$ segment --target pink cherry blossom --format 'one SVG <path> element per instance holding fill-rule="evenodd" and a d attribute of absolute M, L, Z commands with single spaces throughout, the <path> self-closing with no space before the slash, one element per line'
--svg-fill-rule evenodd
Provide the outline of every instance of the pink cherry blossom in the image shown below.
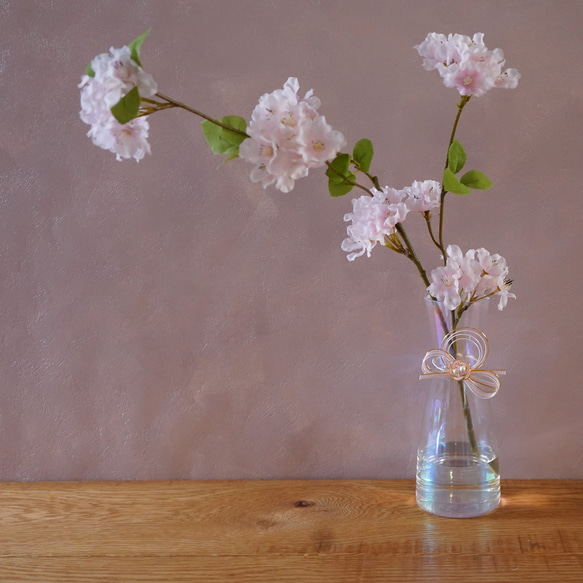
<path fill-rule="evenodd" d="M 299 146 L 298 150 L 305 162 L 310 167 L 318 167 L 323 165 L 326 161 L 334 158 L 336 154 L 347 142 L 341 132 L 334 130 L 326 121 L 324 116 L 318 116 L 317 118 L 308 122 L 300 133 L 297 140 Z"/>
<path fill-rule="evenodd" d="M 258 104 L 254 109 L 246 131 L 250 137 L 239 146 L 239 157 L 256 165 L 251 172 L 251 180 L 262 184 L 264 188 L 271 185 L 284 192 L 292 191 L 296 180 L 307 175 L 309 169 L 323 166 L 328 161 L 334 159 L 339 150 L 346 144 L 344 137 L 339 131 L 334 130 L 318 112 L 320 101 L 310 89 L 301 100 L 297 95 L 299 84 L 296 78 L 290 77 L 282 88 L 261 96 Z"/>
<path fill-rule="evenodd" d="M 457 89 L 460 95 L 470 95 L 481 96 L 494 86 L 498 73 L 498 67 L 486 67 L 481 63 L 470 58 L 466 58 L 459 63 L 455 63 L 444 69 L 443 78 L 444 86 Z"/>
<path fill-rule="evenodd" d="M 509 298 L 516 299 L 516 295 L 510 292 L 510 286 L 512 285 L 507 282 L 503 282 L 502 286 L 497 293 L 500 299 L 499 300 L 498 308 L 501 312 L 506 306 Z"/>
<path fill-rule="evenodd" d="M 141 97 L 153 97 L 157 90 L 157 86 L 151 75 L 142 70 L 132 59 L 129 47 L 125 46 L 118 49 L 111 47 L 109 53 L 104 53 L 95 57 L 91 63 L 91 67 L 95 74 L 93 81 L 105 87 L 104 99 L 109 109 L 118 103 L 120 99 L 136 86 Z"/>
<path fill-rule="evenodd" d="M 508 270 L 505 259 L 498 254 L 492 255 L 485 249 L 469 249 L 465 255 L 457 245 L 451 245 L 446 248 L 447 257 L 445 266 L 438 267 L 431 272 L 431 283 L 427 290 L 431 296 L 445 303 L 446 307 L 451 310 L 455 309 L 459 306 L 495 295 L 501 297 L 497 308 L 501 310 L 507 305 L 508 298 L 516 298 L 514 294 L 510 293 L 510 283 L 508 279 Z"/>
<path fill-rule="evenodd" d="M 428 289 L 429 294 L 439 300 L 443 301 L 447 309 L 452 310 L 456 309 L 461 303 L 461 296 L 459 290 L 459 280 L 461 272 L 458 267 L 451 264 L 446 264 L 446 266 L 438 267 L 431 272 L 431 283 Z"/>
<path fill-rule="evenodd" d="M 81 91 L 81 119 L 91 127 L 87 134 L 95 145 L 113 152 L 118 160 L 133 158 L 139 161 L 146 153 L 150 153 L 150 147 L 147 141 L 149 125 L 145 117 L 135 119 L 126 124 L 119 124 L 111 112 L 111 108 L 115 105 L 136 86 L 141 97 L 152 97 L 157 92 L 157 86 L 152 77 L 132 60 L 130 48 L 125 46 L 119 49 L 111 48 L 109 53 L 104 53 L 94 58 L 90 64 L 95 76 L 83 75 L 80 85 Z"/>
<path fill-rule="evenodd" d="M 439 182 L 431 180 L 427 180 L 422 182 L 418 181 L 414 181 L 412 185 L 404 188 L 401 192 L 405 195 L 404 201 L 408 208 L 412 212 L 423 212 L 430 211 L 440 206 L 441 186 Z"/>
<path fill-rule="evenodd" d="M 520 74 L 515 68 L 509 68 L 497 76 L 495 83 L 496 88 L 516 88 L 518 84 L 520 78 Z"/>
<path fill-rule="evenodd" d="M 421 44 L 414 47 L 423 58 L 424 56 L 423 67 L 427 70 L 432 70 L 438 68 L 441 64 L 446 66 L 454 62 L 454 56 L 453 52 L 456 48 L 454 43 L 448 42 L 448 38 L 445 34 L 429 33 L 426 38 Z"/>
<path fill-rule="evenodd" d="M 89 131 L 88 135 L 92 140 L 95 145 L 115 153 L 117 160 L 133 158 L 137 161 L 141 160 L 146 153 L 150 154 L 150 146 L 147 140 L 149 129 L 149 124 L 145 118 L 137 118 L 125 124 L 121 124 L 111 115 L 111 119 L 104 123 L 94 124 Z"/>
<path fill-rule="evenodd" d="M 373 248 L 379 243 L 384 244 L 385 236 L 389 236 L 394 233 L 395 226 L 404 220 L 409 211 L 406 205 L 402 202 L 402 194 L 398 191 L 388 187 L 381 190 L 371 189 L 372 197 L 365 195 L 352 200 L 353 212 L 344 216 L 344 221 L 352 221 L 351 225 L 347 227 L 348 238 L 342 241 L 341 249 L 349 253 L 347 260 L 352 261 L 366 252 L 369 258 Z"/>
<path fill-rule="evenodd" d="M 458 272 L 457 283 L 460 290 L 461 291 L 471 295 L 480 281 L 481 270 L 480 265 L 475 259 L 475 251 L 471 249 L 464 255 L 458 245 L 449 245 L 446 251 L 448 256 L 448 263 L 456 268 Z"/>
<path fill-rule="evenodd" d="M 455 34 L 444 35 L 430 32 L 422 43 L 414 47 L 423 58 L 423 67 L 427 70 L 437 69 L 446 87 L 457 89 L 461 96 L 481 96 L 493 87 L 504 88 L 513 88 L 517 86 L 520 75 L 516 69 L 502 69 L 505 63 L 502 49 L 488 50 L 483 41 L 483 33 L 477 33 L 471 38 L 465 35 Z"/>

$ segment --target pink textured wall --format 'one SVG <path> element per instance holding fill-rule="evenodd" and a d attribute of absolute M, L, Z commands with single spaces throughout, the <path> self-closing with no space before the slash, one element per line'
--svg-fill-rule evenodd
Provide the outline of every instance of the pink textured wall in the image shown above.
<path fill-rule="evenodd" d="M 151 118 L 152 155 L 140 162 L 117 162 L 112 154 L 92 146 L 80 117 L 77 85 L 89 59 L 112 46 L 121 46 L 151 26 L 153 31 L 142 49 L 143 62 L 163 92 L 216 116 L 238 114 L 248 118 L 259 96 L 297 75 L 303 90 L 314 88 L 328 121 L 353 143 L 364 136 L 373 140 L 381 183 L 402 187 L 417 179 L 439 179 L 457 100 L 455 91 L 445 89 L 436 73 L 425 72 L 413 47 L 429 32 L 484 33 L 489 48 L 500 47 L 523 76 L 516 91 L 497 90 L 469 103 L 458 132 L 473 165 L 487 173 L 496 185 L 490 191 L 449 201 L 447 231 L 463 248 L 483 246 L 508 258 L 517 297 L 502 314 L 494 310 L 487 329 L 492 346 L 491 364 L 509 370 L 494 404 L 504 477 L 583 478 L 583 406 L 581 301 L 583 80 L 581 73 L 583 3 L 571 0 L 397 1 L 221 0 L 207 1 L 91 1 L 5 0 L 0 4 L 0 480 L 76 479 L 413 477 L 415 460 L 415 433 L 426 388 L 416 380 L 428 340 L 421 281 L 407 260 L 382 248 L 350 264 L 340 248 L 351 197 L 330 199 L 322 172 L 313 172 L 288 195 L 250 183 L 249 166 L 238 159 L 220 168 L 204 143 L 197 119 L 182 111 L 163 112 Z M 416 244 L 428 266 L 438 264 L 431 248 Z"/>

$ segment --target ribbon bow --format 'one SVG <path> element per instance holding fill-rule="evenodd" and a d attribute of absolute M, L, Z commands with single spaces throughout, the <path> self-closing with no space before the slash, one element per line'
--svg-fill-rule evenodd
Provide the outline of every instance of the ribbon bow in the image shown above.
<path fill-rule="evenodd" d="M 471 391 L 478 397 L 484 399 L 492 398 L 498 391 L 500 387 L 500 380 L 499 375 L 503 375 L 507 372 L 503 370 L 484 370 L 480 368 L 486 360 L 489 350 L 487 337 L 479 330 L 472 328 L 460 328 L 449 333 L 443 338 L 440 348 L 428 351 L 423 359 L 421 380 L 436 376 L 446 375 L 457 381 L 462 381 L 465 387 Z M 457 349 L 458 341 L 467 347 L 470 354 L 459 353 Z"/>

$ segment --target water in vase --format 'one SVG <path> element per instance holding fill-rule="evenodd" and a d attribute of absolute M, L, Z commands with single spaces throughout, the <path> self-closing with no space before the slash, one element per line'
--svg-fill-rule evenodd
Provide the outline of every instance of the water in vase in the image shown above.
<path fill-rule="evenodd" d="M 474 452 L 469 443 L 450 442 L 443 444 L 437 449 L 427 447 L 419 450 L 417 464 L 417 504 L 427 512 L 441 516 L 455 518 L 467 518 L 486 514 L 496 509 L 500 500 L 500 479 L 498 465 L 498 459 L 492 449 L 485 445 L 477 445 Z"/>

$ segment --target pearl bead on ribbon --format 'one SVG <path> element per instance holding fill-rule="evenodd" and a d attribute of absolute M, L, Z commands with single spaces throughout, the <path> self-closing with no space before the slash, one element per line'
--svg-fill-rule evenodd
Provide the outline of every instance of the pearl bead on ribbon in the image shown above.
<path fill-rule="evenodd" d="M 447 334 L 444 338 L 439 349 L 434 349 L 427 352 L 423 360 L 421 380 L 437 376 L 450 376 L 453 380 L 463 382 L 464 386 L 478 397 L 484 399 L 492 398 L 498 391 L 500 387 L 500 380 L 499 375 L 503 375 L 507 372 L 503 370 L 486 370 L 479 368 L 485 363 L 489 350 L 489 345 L 486 335 L 479 330 L 472 328 L 460 328 Z M 460 354 L 457 349 L 458 341 L 468 347 L 471 354 Z"/>

